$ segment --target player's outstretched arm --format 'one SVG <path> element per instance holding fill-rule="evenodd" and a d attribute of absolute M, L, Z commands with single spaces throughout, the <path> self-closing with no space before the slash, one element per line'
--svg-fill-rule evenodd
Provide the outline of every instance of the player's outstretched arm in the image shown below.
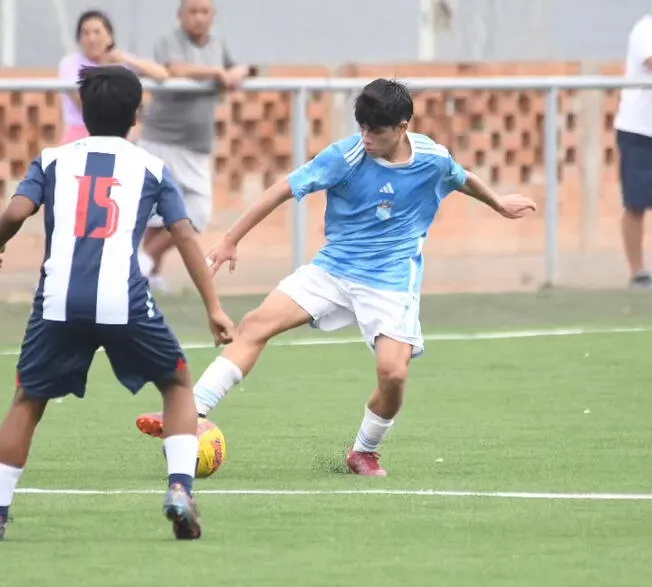
<path fill-rule="evenodd" d="M 30 198 L 20 195 L 16 195 L 11 200 L 4 212 L 0 216 L 0 250 L 3 250 L 8 241 L 18 232 L 27 218 L 33 215 L 38 209 L 37 205 Z"/>
<path fill-rule="evenodd" d="M 185 219 L 171 225 L 169 229 L 173 240 L 194 283 L 202 298 L 206 309 L 213 334 L 217 345 L 230 343 L 233 339 L 234 329 L 233 323 L 222 309 L 209 272 L 206 263 L 204 256 L 196 238 L 196 234 L 189 221 Z"/>
<path fill-rule="evenodd" d="M 487 205 L 506 218 L 513 219 L 521 218 L 529 211 L 536 211 L 536 204 L 531 198 L 518 194 L 513 194 L 501 196 L 497 194 L 475 174 L 471 172 L 467 172 L 467 180 L 464 186 L 458 189 L 463 193 Z"/>
<path fill-rule="evenodd" d="M 211 263 L 211 270 L 214 275 L 222 264 L 228 260 L 230 264 L 230 270 L 234 271 L 237 260 L 237 245 L 251 230 L 283 203 L 292 198 L 292 191 L 288 180 L 282 180 L 271 187 L 243 214 L 227 232 L 221 241 L 212 248 L 208 255 L 208 259 Z"/>

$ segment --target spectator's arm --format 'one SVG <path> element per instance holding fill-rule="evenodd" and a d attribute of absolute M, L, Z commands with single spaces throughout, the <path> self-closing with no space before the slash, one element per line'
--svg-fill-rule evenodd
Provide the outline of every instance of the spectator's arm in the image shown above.
<path fill-rule="evenodd" d="M 166 63 L 167 71 L 171 77 L 186 78 L 199 81 L 212 80 L 223 83 L 226 78 L 226 72 L 224 68 L 196 65 L 177 60 Z"/>
<path fill-rule="evenodd" d="M 109 52 L 109 58 L 112 63 L 125 65 L 131 69 L 140 76 L 149 78 L 158 82 L 162 82 L 169 77 L 168 71 L 163 65 L 147 59 L 140 58 L 118 49 L 114 49 Z"/>
<path fill-rule="evenodd" d="M 175 36 L 171 36 L 162 39 L 155 48 L 154 54 L 157 63 L 165 67 L 169 76 L 179 78 L 186 78 L 201 81 L 217 81 L 224 84 L 226 77 L 226 71 L 224 67 L 195 65 L 187 62 L 183 48 Z"/>
<path fill-rule="evenodd" d="M 258 71 L 258 67 L 239 64 L 234 58 L 228 49 L 225 44 L 223 47 L 223 65 L 227 72 L 227 77 L 226 86 L 230 89 L 238 89 L 248 77 L 257 75 Z"/>

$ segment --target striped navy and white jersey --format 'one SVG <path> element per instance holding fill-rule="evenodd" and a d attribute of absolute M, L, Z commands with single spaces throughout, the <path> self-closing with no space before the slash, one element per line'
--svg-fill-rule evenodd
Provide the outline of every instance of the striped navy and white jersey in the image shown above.
<path fill-rule="evenodd" d="M 149 218 L 155 208 L 168 227 L 188 217 L 179 187 L 162 161 L 126 140 L 115 137 L 91 137 L 63 146 L 46 149 L 31 164 L 27 174 L 16 190 L 16 195 L 27 197 L 38 207 L 43 207 L 45 234 L 45 255 L 34 303 L 34 313 L 45 320 L 61 322 L 78 321 L 120 325 L 155 317 L 156 310 L 146 280 L 141 274 L 137 258 L 137 252 Z"/>

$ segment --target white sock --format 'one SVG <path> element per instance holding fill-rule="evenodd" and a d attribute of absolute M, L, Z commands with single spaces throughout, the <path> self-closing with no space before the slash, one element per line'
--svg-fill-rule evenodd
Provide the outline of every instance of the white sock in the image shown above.
<path fill-rule="evenodd" d="M 23 468 L 18 468 L 3 464 L 0 464 L 0 507 L 6 507 L 10 506 L 19 480 L 23 471 Z"/>
<path fill-rule="evenodd" d="M 164 448 L 167 462 L 168 472 L 168 476 L 173 475 L 187 475 L 194 479 L 195 474 L 198 450 L 198 439 L 197 435 L 187 434 L 185 435 L 176 435 L 170 436 L 164 439 Z"/>
<path fill-rule="evenodd" d="M 154 259 L 149 255 L 143 251 L 138 252 L 138 260 L 141 272 L 144 277 L 149 278 L 153 269 L 155 265 Z"/>
<path fill-rule="evenodd" d="M 243 375 L 239 367 L 227 358 L 219 356 L 205 371 L 194 387 L 194 393 L 195 401 L 198 413 L 205 415 L 217 405 L 235 385 L 242 381 Z"/>
<path fill-rule="evenodd" d="M 375 414 L 365 406 L 365 414 L 354 444 L 353 450 L 357 452 L 376 452 L 379 446 L 386 437 L 395 420 L 387 420 Z"/>

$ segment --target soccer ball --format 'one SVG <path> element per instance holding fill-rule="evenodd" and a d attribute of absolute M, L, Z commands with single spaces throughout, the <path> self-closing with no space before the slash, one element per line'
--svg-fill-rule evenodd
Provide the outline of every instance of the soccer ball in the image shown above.
<path fill-rule="evenodd" d="M 196 478 L 207 478 L 214 474 L 219 468 L 226 458 L 226 443 L 224 435 L 217 425 L 206 419 L 203 418 L 198 421 L 197 428 L 197 434 L 199 443 L 195 474 Z M 163 454 L 165 458 L 165 447 L 163 447 Z"/>
<path fill-rule="evenodd" d="M 197 428 L 197 433 L 199 441 L 199 446 L 197 459 L 196 474 L 196 478 L 207 478 L 214 474 L 219 468 L 226 458 L 226 441 L 224 435 L 217 425 L 206 419 L 200 419 Z"/>

